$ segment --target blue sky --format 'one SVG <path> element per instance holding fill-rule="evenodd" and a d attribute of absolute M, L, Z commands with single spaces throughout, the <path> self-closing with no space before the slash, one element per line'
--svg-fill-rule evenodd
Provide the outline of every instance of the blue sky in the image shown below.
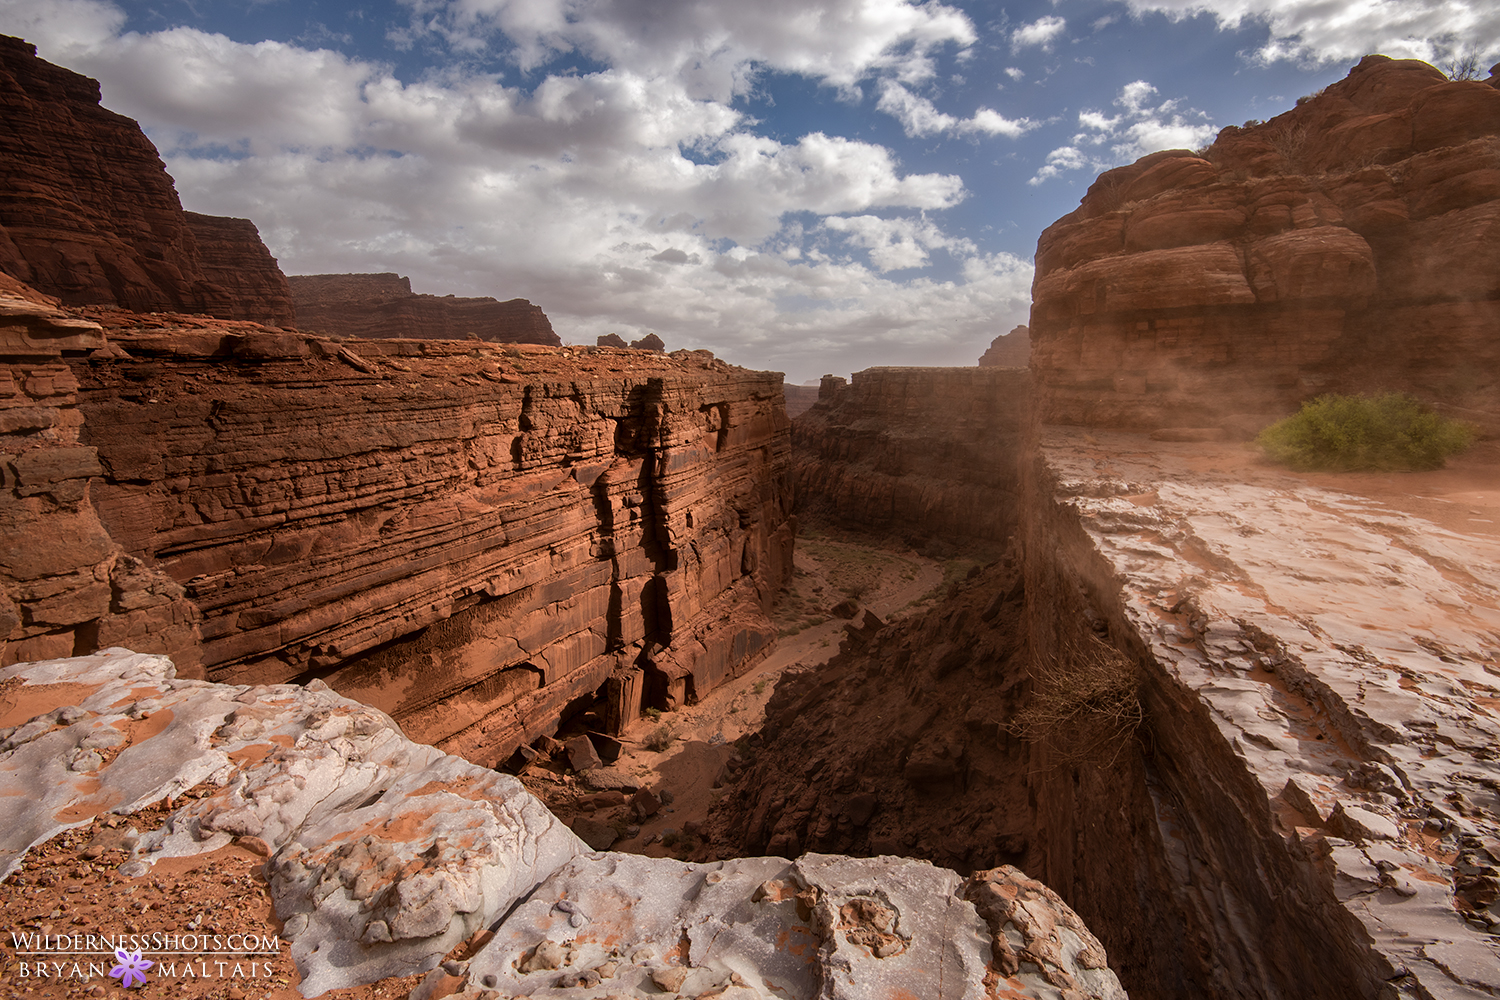
<path fill-rule="evenodd" d="M 1341 76 L 1367 51 L 1445 62 L 1471 51 L 1485 68 L 1500 57 L 1500 5 L 1469 0 L 1067 0 L 1009 3 L 872 0 L 396 0 L 366 4 L 278 0 L 0 0 L 0 31 L 32 40 L 43 57 L 101 80 L 105 106 L 138 119 L 160 150 L 189 210 L 252 218 L 286 272 L 399 271 L 421 292 L 527 297 L 544 308 L 565 342 L 590 343 L 601 333 L 660 334 L 671 347 L 704 347 L 737 364 L 785 371 L 792 382 L 884 364 L 973 364 L 991 338 L 1026 320 L 1036 237 L 1073 208 L 1098 171 L 1158 149 L 1206 145 L 1220 126 L 1271 117 Z"/>

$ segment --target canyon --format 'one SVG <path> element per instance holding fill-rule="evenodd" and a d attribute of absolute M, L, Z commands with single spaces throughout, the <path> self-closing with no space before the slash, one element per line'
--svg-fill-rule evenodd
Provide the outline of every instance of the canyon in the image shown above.
<path fill-rule="evenodd" d="M 418 975 L 411 997 L 778 996 L 1432 998 L 1500 996 L 1500 576 L 1500 429 L 1494 396 L 1497 285 L 1480 251 L 1500 198 L 1498 81 L 1453 82 L 1425 64 L 1368 57 L 1343 80 L 1271 122 L 1224 131 L 1208 150 L 1162 152 L 1107 173 L 1040 239 L 1027 358 L 1008 342 L 978 368 L 875 368 L 823 381 L 816 403 L 789 421 L 780 373 L 740 370 L 705 353 L 389 336 L 349 339 L 218 315 L 195 301 L 146 311 L 130 296 L 30 285 L 44 267 L 0 277 L 0 785 L 18 806 L 0 861 L 24 880 L 69 831 L 156 809 L 134 846 L 87 871 L 132 880 L 173 857 L 236 849 L 257 856 L 304 993 Z M 637 718 L 701 702 L 773 653 L 773 607 L 797 569 L 796 536 L 807 528 L 861 532 L 954 569 L 909 616 L 877 616 L 850 594 L 838 649 L 785 669 L 756 732 L 737 737 L 694 861 L 594 851 L 508 774 L 553 758 L 563 786 L 588 786 L 611 770 L 585 758 L 631 736 Z M 1239 441 L 1320 391 L 1406 389 L 1478 427 L 1479 445 L 1443 470 L 1397 476 L 1293 473 L 1269 467 Z M 202 280 L 249 304 L 266 293 L 222 277 L 260 256 L 237 221 L 191 222 Z M 31 67 L 120 137 L 132 134 L 80 80 Z M 660 788 L 590 790 L 589 808 L 647 810 Z M 10 46 L 6 71 L 35 56 Z"/>

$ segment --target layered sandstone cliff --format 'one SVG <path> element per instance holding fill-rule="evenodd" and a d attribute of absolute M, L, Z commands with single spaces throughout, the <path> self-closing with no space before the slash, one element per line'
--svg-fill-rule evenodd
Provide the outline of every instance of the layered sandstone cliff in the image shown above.
<path fill-rule="evenodd" d="M 611 725 L 620 727 L 648 705 L 665 708 L 702 694 L 767 651 L 776 633 L 765 614 L 791 566 L 789 443 L 778 374 L 737 370 L 700 351 L 670 356 L 604 349 L 494 348 L 471 343 L 399 340 L 339 343 L 222 321 L 94 310 L 105 330 L 45 304 L 13 306 L 5 482 L 18 501 L 5 510 L 6 662 L 122 644 L 169 652 L 214 678 L 265 683 L 318 677 L 395 715 L 413 737 L 491 764 L 555 725 L 566 707 L 606 692 Z"/>
<path fill-rule="evenodd" d="M 200 663 L 197 609 L 185 599 L 182 586 L 124 550 L 101 523 L 92 501 L 94 478 L 101 472 L 96 449 L 79 440 L 84 420 L 71 360 L 110 353 L 99 324 L 60 309 L 56 301 L 0 274 L 0 664 L 62 656 L 109 645 L 130 644 L 175 655 L 186 674 L 195 674 Z"/>
<path fill-rule="evenodd" d="M 1016 529 L 1019 513 L 1019 454 L 1028 414 L 1028 374 L 1023 370 L 994 368 L 872 368 L 854 374 L 852 384 L 827 377 L 819 401 L 792 423 L 799 510 L 811 518 L 840 527 L 896 537 L 912 545 L 995 549 Z"/>
<path fill-rule="evenodd" d="M 1493 432 L 1500 431 L 1500 274 L 1490 260 L 1500 214 L 1500 94 L 1496 80 L 1453 82 L 1425 63 L 1370 56 L 1341 81 L 1267 123 L 1226 130 L 1200 155 L 1180 149 L 1158 153 L 1100 175 L 1077 210 L 1048 228 L 1039 240 L 1031 326 L 1038 412 L 1046 422 L 1141 428 L 1221 426 L 1252 429 L 1322 391 L 1409 390 Z"/>
<path fill-rule="evenodd" d="M 241 220 L 188 219 L 156 150 L 134 121 L 101 108 L 98 82 L 36 58 L 34 45 L 0 35 L 0 270 L 70 305 L 109 304 L 140 311 L 174 310 L 290 326 L 294 316 L 284 280 L 253 226 Z"/>
<path fill-rule="evenodd" d="M 409 279 L 392 273 L 296 275 L 289 279 L 300 327 L 329 335 L 367 338 L 474 339 L 492 342 L 560 345 L 560 341 L 542 310 L 525 299 L 498 301 L 489 297 L 459 297 L 412 293 Z"/>

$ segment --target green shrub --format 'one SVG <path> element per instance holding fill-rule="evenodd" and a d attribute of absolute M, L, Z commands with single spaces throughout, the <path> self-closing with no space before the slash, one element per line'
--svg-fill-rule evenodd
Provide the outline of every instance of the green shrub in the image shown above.
<path fill-rule="evenodd" d="M 647 737 L 644 742 L 647 749 L 657 752 L 663 752 L 671 746 L 675 738 L 672 728 L 669 724 L 663 724 L 656 727 Z"/>
<path fill-rule="evenodd" d="M 1436 469 L 1442 467 L 1446 458 L 1467 448 L 1473 441 L 1473 432 L 1467 425 L 1442 417 L 1417 400 L 1398 392 L 1375 396 L 1326 395 L 1304 404 L 1300 412 L 1263 430 L 1256 440 L 1270 459 L 1298 470 L 1379 471 Z"/>

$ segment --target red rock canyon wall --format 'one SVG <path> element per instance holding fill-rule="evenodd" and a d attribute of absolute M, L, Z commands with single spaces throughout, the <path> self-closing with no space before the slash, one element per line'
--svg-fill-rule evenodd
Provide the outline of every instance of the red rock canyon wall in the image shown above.
<path fill-rule="evenodd" d="M 1019 516 L 1019 457 L 1028 419 L 1029 376 L 1025 370 L 1004 368 L 871 368 L 854 374 L 851 385 L 834 378 L 825 379 L 820 401 L 793 421 L 793 433 L 799 509 L 811 518 L 846 528 L 897 538 L 918 546 L 997 548 L 1014 532 Z"/>

